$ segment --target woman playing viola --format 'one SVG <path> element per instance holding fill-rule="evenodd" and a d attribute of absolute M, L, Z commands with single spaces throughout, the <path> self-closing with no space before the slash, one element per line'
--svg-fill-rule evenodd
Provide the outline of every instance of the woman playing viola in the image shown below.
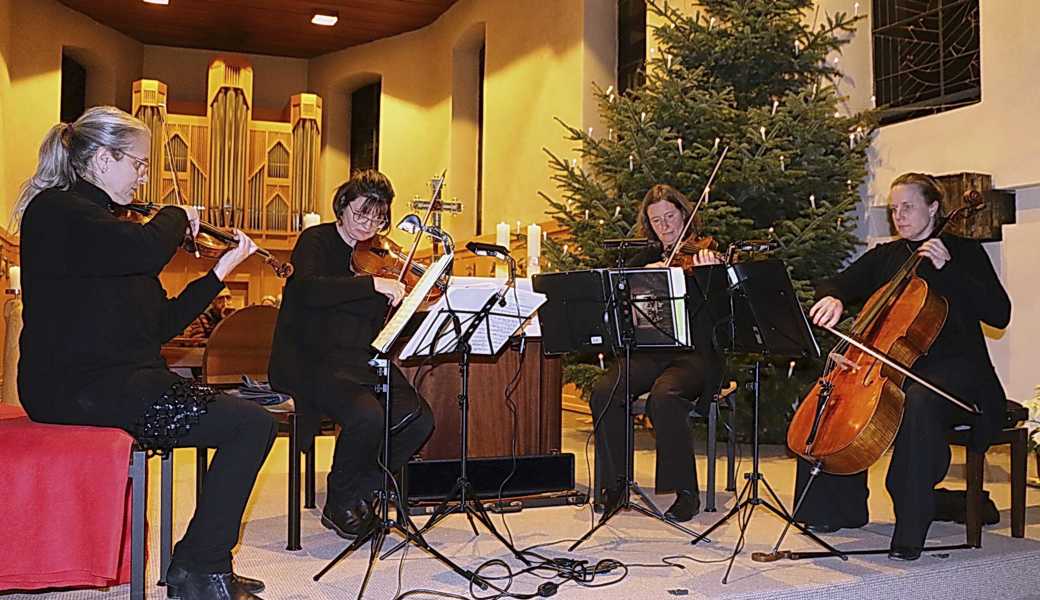
<path fill-rule="evenodd" d="M 375 523 L 372 504 L 384 478 L 378 464 L 383 438 L 383 399 L 371 390 L 379 379 L 367 362 L 374 355 L 370 345 L 380 331 L 390 306 L 401 302 L 406 287 L 395 279 L 355 274 L 350 262 L 356 244 L 370 239 L 388 226 L 394 192 L 389 180 L 378 171 L 366 170 L 356 173 L 336 191 L 331 205 L 337 221 L 313 226 L 301 232 L 292 254 L 293 274 L 287 281 L 277 324 L 269 371 L 272 385 L 293 395 L 301 420 L 303 448 L 310 446 L 324 414 L 341 426 L 328 479 L 328 493 L 321 523 L 347 539 L 363 534 Z M 421 448 L 433 430 L 432 411 L 394 365 L 392 369 L 391 411 L 392 437 L 390 470 L 395 473 Z"/>
<path fill-rule="evenodd" d="M 895 510 L 895 526 L 888 555 L 893 559 L 914 560 L 920 556 L 935 510 L 935 485 L 944 479 L 951 460 L 946 434 L 957 424 L 972 424 L 973 448 L 984 451 L 1001 426 L 1006 409 L 1006 396 L 992 366 L 980 324 L 1004 329 L 1010 321 L 1011 302 L 980 243 L 946 233 L 933 237 L 942 214 L 943 188 L 933 177 L 918 173 L 907 173 L 894 180 L 889 193 L 891 217 L 900 239 L 874 247 L 833 278 L 816 283 L 817 301 L 809 312 L 815 325 L 834 326 L 841 318 L 847 305 L 862 302 L 890 280 L 903 263 L 914 254 L 924 257 L 916 273 L 927 282 L 929 289 L 948 301 L 948 316 L 929 352 L 912 365 L 912 372 L 960 400 L 976 404 L 983 414 L 976 418 L 909 378 L 903 387 L 905 394 L 904 416 L 895 440 L 886 483 Z M 849 476 L 819 475 L 795 517 L 820 533 L 861 526 L 868 522 L 866 472 Z M 795 494 L 800 494 L 809 478 L 808 464 L 800 459 Z"/>
<path fill-rule="evenodd" d="M 647 413 L 655 428 L 657 445 L 656 493 L 674 492 L 677 498 L 664 515 L 677 523 L 688 521 L 700 511 L 700 501 L 696 473 L 693 435 L 688 421 L 691 409 L 704 416 L 712 396 L 718 392 L 721 379 L 722 363 L 711 338 L 710 328 L 694 325 L 694 350 L 643 350 L 632 353 L 630 391 L 634 396 L 648 392 Z M 590 404 L 595 421 L 596 448 L 597 500 L 608 508 L 619 501 L 625 491 L 621 486 L 624 478 L 626 429 L 629 425 L 624 409 L 623 357 L 597 381 L 590 398 Z M 666 258 L 679 239 L 692 208 L 685 196 L 669 185 L 657 184 L 646 193 L 639 211 L 639 228 L 654 243 L 627 261 L 630 267 L 663 267 Z M 700 250 L 692 257 L 696 266 L 719 263 L 717 255 L 709 250 Z M 688 240 L 697 236 L 692 227 Z"/>
<path fill-rule="evenodd" d="M 36 174 L 24 185 L 14 212 L 21 229 L 21 259 L 24 288 L 24 319 L 18 375 L 19 395 L 31 419 L 42 422 L 125 428 L 144 447 L 164 454 L 175 447 L 214 447 L 216 452 L 192 520 L 174 550 L 167 576 L 169 598 L 249 600 L 265 587 L 262 582 L 233 574 L 230 553 L 238 541 L 244 508 L 275 435 L 275 420 L 260 405 L 215 392 L 171 372 L 160 354 L 161 344 L 180 333 L 222 291 L 224 278 L 257 248 L 250 239 L 238 231 L 238 247 L 224 255 L 206 275 L 188 284 L 180 295 L 168 299 L 158 276 L 188 233 L 198 231 L 198 213 L 191 207 L 165 206 L 146 225 L 117 219 L 112 208 L 130 203 L 135 190 L 148 177 L 149 130 L 143 122 L 113 107 L 93 107 L 72 124 L 57 124 L 42 142 Z"/>

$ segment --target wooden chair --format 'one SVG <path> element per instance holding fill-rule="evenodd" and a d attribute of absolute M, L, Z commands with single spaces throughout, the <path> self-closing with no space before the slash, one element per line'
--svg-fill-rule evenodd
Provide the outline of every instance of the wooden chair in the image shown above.
<path fill-rule="evenodd" d="M 247 375 L 259 381 L 266 381 L 278 309 L 270 306 L 256 305 L 238 310 L 222 320 L 213 331 L 206 345 L 202 369 L 202 379 L 205 384 L 220 388 L 234 387 L 242 383 L 242 376 Z M 300 550 L 301 497 L 300 478 L 300 453 L 305 457 L 304 507 L 315 508 L 315 454 L 313 445 L 304 453 L 299 448 L 297 416 L 294 410 L 286 411 L 272 411 L 287 432 L 289 439 L 288 457 L 289 469 L 287 550 Z M 208 449 L 200 448 L 197 452 L 197 493 L 201 492 L 208 463 Z"/>
<path fill-rule="evenodd" d="M 1028 411 L 1020 404 L 1008 399 L 1006 427 L 999 433 L 991 446 L 1010 444 L 1011 454 L 1011 531 L 1013 537 L 1023 538 L 1025 531 L 1026 479 L 1028 430 L 1017 425 L 1028 417 Z M 969 445 L 971 434 L 970 428 L 957 428 L 948 436 L 949 444 L 966 447 L 966 478 L 967 484 L 966 529 L 967 544 L 977 548 L 981 546 L 982 516 L 982 497 L 984 473 L 985 453 L 974 452 Z"/>

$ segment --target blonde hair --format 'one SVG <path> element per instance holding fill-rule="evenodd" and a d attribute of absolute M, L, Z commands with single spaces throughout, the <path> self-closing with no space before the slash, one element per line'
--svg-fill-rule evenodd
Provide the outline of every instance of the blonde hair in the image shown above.
<path fill-rule="evenodd" d="M 150 130 L 142 121 L 119 109 L 111 106 L 98 106 L 89 109 L 72 124 L 60 123 L 51 128 L 40 145 L 37 170 L 22 186 L 11 216 L 11 232 L 17 231 L 25 211 L 31 201 L 42 191 L 53 188 L 67 190 L 81 178 L 91 180 L 90 161 L 100 148 L 106 148 L 119 160 L 139 135 L 150 135 Z"/>

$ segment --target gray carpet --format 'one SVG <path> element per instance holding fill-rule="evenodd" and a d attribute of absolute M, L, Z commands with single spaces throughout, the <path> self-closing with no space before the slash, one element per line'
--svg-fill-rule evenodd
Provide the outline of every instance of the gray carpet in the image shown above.
<path fill-rule="evenodd" d="M 721 583 L 728 557 L 740 535 L 735 518 L 714 533 L 712 542 L 691 546 L 684 535 L 652 519 L 630 512 L 618 516 L 574 553 L 568 553 L 563 543 L 536 550 L 549 557 L 565 556 L 590 563 L 609 558 L 631 565 L 626 575 L 619 569 L 595 578 L 595 586 L 624 577 L 616 584 L 593 588 L 563 582 L 555 597 L 603 600 L 692 598 L 772 599 L 831 598 L 966 598 L 995 599 L 1040 598 L 1040 490 L 1029 490 L 1026 539 L 1011 539 L 1008 524 L 1007 455 L 995 451 L 987 468 L 987 485 L 1002 513 L 1002 524 L 986 529 L 982 549 L 928 554 L 913 563 L 894 562 L 884 555 L 768 563 L 750 561 L 751 551 L 770 551 L 784 523 L 764 509 L 754 511 L 742 552 L 737 558 L 727 584 Z M 242 542 L 236 553 L 236 571 L 267 581 L 267 599 L 355 598 L 367 565 L 368 547 L 344 560 L 317 583 L 311 577 L 342 550 L 346 543 L 320 525 L 318 509 L 303 512 L 302 552 L 285 552 L 285 439 L 279 439 L 260 477 L 247 516 Z M 366 598 L 394 598 L 397 590 L 433 590 L 468 597 L 467 582 L 421 550 L 413 547 L 376 564 Z M 588 508 L 552 507 L 493 517 L 495 525 L 521 547 L 580 537 L 591 524 Z M 446 518 L 426 536 L 430 544 L 469 570 L 494 557 L 506 561 L 514 571 L 522 567 L 496 539 L 483 530 L 475 537 L 463 515 Z M 883 487 L 887 458 L 871 468 L 871 525 L 826 536 L 828 541 L 843 548 L 885 548 L 891 531 L 891 505 Z M 182 531 L 193 507 L 193 454 L 178 451 L 176 458 L 175 536 Z M 789 502 L 794 463 L 777 448 L 767 448 L 762 471 L 785 502 Z M 68 600 L 125 598 L 129 586 L 107 589 L 0 595 L 5 600 L 51 596 Z M 566 418 L 564 449 L 578 454 L 578 481 L 587 483 L 583 446 L 588 424 L 579 417 Z M 636 479 L 652 490 L 653 445 L 646 432 L 640 432 Z M 933 526 L 929 543 L 954 544 L 964 542 L 963 526 L 939 522 Z M 531 594 L 546 580 L 530 574 L 515 579 L 511 592 Z M 153 551 L 149 568 L 149 598 L 164 598 L 164 590 L 155 586 L 158 553 Z M 947 487 L 963 487 L 963 457 L 956 454 Z M 688 526 L 703 531 L 724 513 L 701 513 Z M 810 541 L 798 534 L 788 536 L 784 549 L 815 550 Z M 318 471 L 327 471 L 332 440 L 320 439 Z M 734 504 L 734 494 L 722 492 L 719 497 L 721 512 Z M 324 476 L 319 472 L 318 505 L 323 501 Z M 418 592 L 408 598 L 453 597 Z M 484 572 L 488 577 L 505 574 L 498 566 Z M 663 509 L 672 498 L 664 496 L 655 499 Z M 152 528 L 152 549 L 157 549 L 157 530 Z M 157 470 L 150 481 L 157 498 Z M 740 473 L 750 466 L 746 450 Z M 152 522 L 157 524 L 157 509 L 152 503 Z M 702 456 L 699 465 L 702 481 L 705 467 Z"/>

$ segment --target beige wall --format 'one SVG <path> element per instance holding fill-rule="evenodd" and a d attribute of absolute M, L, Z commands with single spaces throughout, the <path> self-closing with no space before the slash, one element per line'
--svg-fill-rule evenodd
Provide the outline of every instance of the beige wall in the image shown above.
<path fill-rule="evenodd" d="M 8 131 L 11 112 L 8 107 L 9 99 L 11 92 L 11 84 L 8 64 L 10 55 L 11 6 L 13 0 L 0 0 L 0 212 L 0 224 L 6 223 L 6 207 L 10 206 L 8 198 L 9 194 L 7 157 Z"/>
<path fill-rule="evenodd" d="M 448 173 L 447 196 L 464 202 L 466 215 L 445 218 L 445 224 L 459 241 L 471 237 L 474 220 L 474 168 L 456 155 L 471 150 L 472 128 L 455 127 L 456 136 L 468 139 L 452 141 L 452 88 L 461 78 L 452 73 L 453 51 L 478 25 L 483 24 L 486 46 L 484 177 L 484 231 L 492 231 L 497 221 L 545 221 L 545 205 L 536 192 L 554 193 L 544 147 L 567 158 L 573 155 L 554 116 L 572 125 L 595 128 L 598 118 L 589 100 L 593 80 L 604 88 L 614 82 L 614 3 L 607 0 L 544 2 L 533 0 L 462 0 L 425 29 L 312 59 L 308 83 L 324 100 L 324 143 L 320 181 L 323 217 L 332 218 L 328 200 L 337 185 L 349 175 L 349 92 L 382 77 L 380 168 L 392 179 L 399 198 L 408 201 L 416 194 L 426 196 L 428 179 L 455 163 L 461 167 Z M 406 210 L 398 204 L 397 216 Z"/>
<path fill-rule="evenodd" d="M 227 53 L 205 50 L 163 46 L 145 45 L 143 49 L 143 77 L 162 81 L 168 85 L 168 98 L 171 112 L 185 112 L 189 114 L 205 115 L 208 67 L 212 60 Z M 264 120 L 282 120 L 282 114 L 292 95 L 307 91 L 307 59 L 302 59 L 251 54 L 237 54 L 253 67 L 253 82 L 254 118 Z"/>
<path fill-rule="evenodd" d="M 1040 47 L 1030 24 L 1040 20 L 1040 2 L 980 2 L 982 102 L 970 106 L 881 128 L 872 146 L 871 175 L 859 210 L 866 235 L 880 236 L 889 234 L 889 222 L 884 206 L 887 187 L 898 174 L 912 170 L 938 174 L 972 171 L 992 174 L 995 187 L 1017 191 L 1017 224 L 1004 227 L 1004 241 L 986 244 L 987 250 L 1013 301 L 1012 324 L 1003 332 L 986 330 L 991 356 L 1010 397 L 1021 399 L 1032 397 L 1034 386 L 1040 382 L 1035 367 L 1037 352 L 1035 344 L 1040 327 L 1040 313 L 1025 308 L 1040 292 L 1040 274 L 1035 256 L 1035 244 L 1040 234 L 1040 147 L 1040 94 L 1036 89 L 1034 68 L 1040 63 Z M 847 95 L 850 111 L 872 106 L 871 44 L 868 21 L 860 28 L 840 60 L 846 75 L 839 88 Z M 820 0 L 822 11 L 850 10 L 848 1 Z"/>
<path fill-rule="evenodd" d="M 20 183 L 33 174 L 39 144 L 49 128 L 60 119 L 61 55 L 64 46 L 88 71 L 87 105 L 111 104 L 130 110 L 132 81 L 140 77 L 142 64 L 142 45 L 125 36 L 51 0 L 33 0 L 33 2 L 5 2 L 8 18 L 0 21 L 10 25 L 10 38 L 3 59 L 10 81 L 7 89 L 0 74 L 0 106 L 4 108 L 3 127 L 4 143 L 0 147 L 0 162 L 6 166 L 6 180 L 0 195 L 0 224 L 6 225 Z"/>

